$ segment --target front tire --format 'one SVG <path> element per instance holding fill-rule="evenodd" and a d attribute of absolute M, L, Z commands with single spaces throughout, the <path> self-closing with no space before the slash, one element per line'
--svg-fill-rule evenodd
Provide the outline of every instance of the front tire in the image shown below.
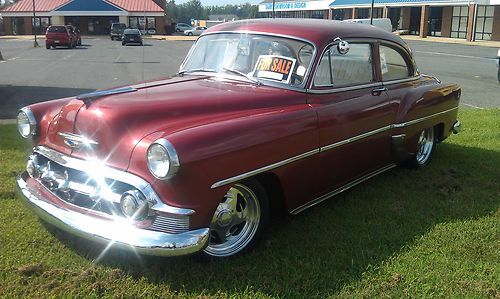
<path fill-rule="evenodd" d="M 427 166 L 431 162 L 434 152 L 436 144 L 436 130 L 432 127 L 421 131 L 417 144 L 416 151 L 414 157 L 410 161 L 410 165 L 416 168 Z"/>
<path fill-rule="evenodd" d="M 188 35 L 189 36 L 193 36 L 193 33 L 189 32 Z"/>
<path fill-rule="evenodd" d="M 224 258 L 234 256 L 250 249 L 255 245 L 267 223 L 269 216 L 269 202 L 265 190 L 258 181 L 251 179 L 243 182 L 237 183 L 229 189 L 224 198 L 219 204 L 215 212 L 210 226 L 211 234 L 209 244 L 203 252 L 204 256 L 212 258 Z"/>

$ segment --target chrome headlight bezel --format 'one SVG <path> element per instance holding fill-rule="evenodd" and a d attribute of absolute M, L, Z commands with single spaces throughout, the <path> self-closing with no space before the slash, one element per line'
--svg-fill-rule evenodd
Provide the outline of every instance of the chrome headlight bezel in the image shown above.
<path fill-rule="evenodd" d="M 156 178 L 161 180 L 165 180 L 170 178 L 175 175 L 178 171 L 180 167 L 180 163 L 179 158 L 175 149 L 169 141 L 164 138 L 160 138 L 152 143 L 148 148 L 146 156 L 149 172 Z M 157 150 L 163 154 L 163 161 L 159 160 L 153 160 L 153 156 L 152 151 Z M 166 170 L 160 171 L 159 167 L 167 168 Z"/>
<path fill-rule="evenodd" d="M 20 109 L 17 116 L 17 122 L 18 130 L 21 136 L 26 139 L 36 135 L 37 125 L 36 119 L 31 109 L 25 107 L 21 109 Z"/>

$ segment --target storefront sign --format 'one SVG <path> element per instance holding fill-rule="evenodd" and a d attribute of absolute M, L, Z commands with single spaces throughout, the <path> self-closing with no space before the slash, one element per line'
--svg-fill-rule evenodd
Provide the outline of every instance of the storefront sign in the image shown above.
<path fill-rule="evenodd" d="M 312 10 L 329 10 L 329 5 L 333 0 L 324 0 L 322 1 L 301 1 L 279 2 L 274 3 L 274 11 L 291 11 Z M 259 12 L 273 12 L 273 3 L 259 4 Z"/>

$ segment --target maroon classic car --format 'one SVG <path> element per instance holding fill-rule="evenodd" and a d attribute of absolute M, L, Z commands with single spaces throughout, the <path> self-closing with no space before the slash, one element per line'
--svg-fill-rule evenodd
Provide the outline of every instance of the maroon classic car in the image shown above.
<path fill-rule="evenodd" d="M 176 77 L 36 104 L 21 109 L 18 120 L 20 134 L 33 142 L 33 151 L 27 161 L 26 171 L 17 178 L 19 194 L 42 219 L 62 229 L 83 237 L 150 255 L 170 256 L 196 253 L 215 258 L 229 257 L 245 251 L 254 245 L 270 217 L 283 209 L 292 214 L 296 214 L 363 181 L 403 163 L 417 167 L 427 166 L 431 159 L 436 145 L 460 129 L 457 112 L 461 90 L 456 84 L 443 84 L 436 78 L 419 73 L 409 48 L 401 38 L 368 25 L 322 20 L 278 20 L 263 19 L 231 22 L 210 28 L 196 41 Z"/>

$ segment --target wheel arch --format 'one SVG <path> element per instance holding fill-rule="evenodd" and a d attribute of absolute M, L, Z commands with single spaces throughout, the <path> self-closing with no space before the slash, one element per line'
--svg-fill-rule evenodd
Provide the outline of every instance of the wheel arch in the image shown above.
<path fill-rule="evenodd" d="M 270 172 L 259 174 L 253 177 L 256 180 L 261 184 L 267 194 L 269 201 L 269 208 L 273 215 L 284 215 L 286 212 L 286 204 L 285 197 L 282 184 L 278 176 L 274 173 Z"/>

